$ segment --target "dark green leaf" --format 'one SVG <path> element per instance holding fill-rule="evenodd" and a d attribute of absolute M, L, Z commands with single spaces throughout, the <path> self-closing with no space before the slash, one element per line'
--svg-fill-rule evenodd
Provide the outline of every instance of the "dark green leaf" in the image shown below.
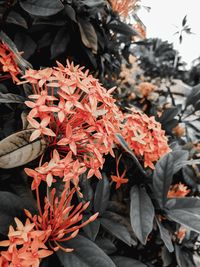
<path fill-rule="evenodd" d="M 200 98 L 194 105 L 194 107 L 195 111 L 199 111 L 200 109 Z"/>
<path fill-rule="evenodd" d="M 92 222 L 85 226 L 84 226 L 83 230 L 92 241 L 95 241 L 97 235 L 99 231 L 100 225 L 100 220 L 96 219 L 96 220 Z M 85 222 L 88 218 L 89 220 L 89 216 L 84 216 L 84 220 Z"/>
<path fill-rule="evenodd" d="M 175 221 L 185 226 L 198 233 L 200 233 L 200 222 L 199 224 L 200 218 L 200 199 L 196 198 L 188 197 L 187 198 L 183 198 L 169 199 L 168 200 L 166 204 L 167 211 L 167 217 L 173 221 Z"/>
<path fill-rule="evenodd" d="M 182 26 L 184 27 L 186 25 L 187 21 L 187 16 L 186 14 L 182 21 Z"/>
<path fill-rule="evenodd" d="M 14 217 L 21 217 L 24 208 L 27 208 L 26 203 L 23 199 L 16 195 L 12 193 L 4 191 L 0 191 L 0 233 L 5 234 L 7 234 L 9 225 L 11 225 L 13 222 L 14 221 Z"/>
<path fill-rule="evenodd" d="M 67 21 L 67 19 L 63 17 L 59 17 L 55 19 L 53 19 L 50 17 L 46 17 L 40 18 L 42 17 L 36 17 L 33 22 L 33 25 L 49 25 L 58 26 L 62 26 L 66 25 Z"/>
<path fill-rule="evenodd" d="M 152 230 L 153 226 L 153 222 L 154 216 L 155 214 L 153 205 L 145 189 L 146 188 L 138 188 L 138 186 L 133 186 L 130 193 L 131 202 L 130 213 L 131 224 L 134 232 L 142 244 L 146 244 L 148 236 Z"/>
<path fill-rule="evenodd" d="M 76 17 L 76 13 L 74 9 L 73 9 L 71 5 L 65 5 L 65 12 L 70 19 L 76 23 L 77 23 Z"/>
<path fill-rule="evenodd" d="M 15 133 L 0 141 L 0 168 L 8 169 L 23 165 L 35 159 L 41 155 L 44 151 L 46 147 L 45 141 L 42 139 L 38 139 L 31 142 L 29 140 L 33 130 L 29 129 L 30 130 L 25 130 L 18 132 Z"/>
<path fill-rule="evenodd" d="M 9 13 L 7 18 L 6 21 L 9 24 L 13 24 L 18 25 L 26 29 L 28 28 L 26 20 L 18 13 L 12 10 Z M 0 8 L 0 19 L 2 19 L 3 12 L 1 11 L 3 11 L 1 7 Z"/>
<path fill-rule="evenodd" d="M 84 5 L 85 5 L 90 8 L 99 6 L 100 4 L 100 6 L 103 5 L 101 6 L 105 5 L 105 1 L 103 0 L 83 0 Z"/>
<path fill-rule="evenodd" d="M 10 93 L 4 94 L 0 92 L 0 103 L 24 103 L 25 99 L 23 96 L 18 95 Z"/>
<path fill-rule="evenodd" d="M 115 267 L 115 265 L 109 257 L 94 243 L 88 239 L 80 235 L 75 238 L 71 240 L 66 242 L 62 242 L 61 245 L 67 248 L 74 248 L 74 251 L 70 253 L 66 253 L 61 250 L 58 251 L 57 254 L 60 260 L 64 267 L 96 267 Z"/>
<path fill-rule="evenodd" d="M 174 249 L 171 238 L 169 231 L 163 226 L 159 220 L 159 219 L 156 218 L 156 221 L 160 231 L 161 240 L 162 239 L 169 252 L 173 252 L 174 250 Z"/>
<path fill-rule="evenodd" d="M 0 33 L 0 39 L 4 42 L 2 43 L 6 43 L 10 49 L 14 52 L 16 60 L 17 63 L 22 70 L 29 69 L 27 68 L 32 68 L 31 64 L 22 57 L 18 50 L 16 46 L 8 36 L 2 31 Z"/>
<path fill-rule="evenodd" d="M 108 255 L 113 253 L 116 252 L 117 249 L 111 240 L 107 238 L 99 238 L 96 240 L 96 244 L 107 254 L 108 254 Z"/>
<path fill-rule="evenodd" d="M 24 10 L 32 15 L 44 17 L 53 15 L 64 9 L 64 5 L 62 4 L 60 0 L 29 0 L 23 1 L 25 0 L 20 0 L 20 4 L 21 6 Z"/>
<path fill-rule="evenodd" d="M 55 58 L 66 51 L 67 46 L 69 41 L 70 41 L 70 37 L 66 30 L 66 28 L 61 28 L 57 33 L 53 42 L 51 46 L 51 59 L 53 59 Z"/>
<path fill-rule="evenodd" d="M 178 150 L 167 154 L 163 157 L 156 163 L 154 172 L 153 177 L 153 185 L 154 193 L 158 202 L 161 208 L 162 207 L 163 208 L 166 202 L 167 198 L 167 194 L 169 190 L 170 184 L 171 186 L 173 176 L 182 166 L 182 162 L 188 158 L 188 152 L 184 150 Z"/>
<path fill-rule="evenodd" d="M 93 53 L 97 53 L 98 46 L 98 42 L 96 33 L 94 28 L 92 24 L 88 21 L 81 18 L 79 18 L 78 21 L 79 28 L 80 30 L 81 38 L 83 43 L 87 48 L 91 48 L 93 52 Z"/>
<path fill-rule="evenodd" d="M 193 253 L 191 251 L 187 250 L 181 249 L 181 247 L 177 245 L 175 245 L 175 252 L 177 253 L 175 253 L 177 261 L 179 267 L 196 267 L 198 266 L 194 264 L 193 257 Z"/>
<path fill-rule="evenodd" d="M 125 226 L 113 220 L 106 218 L 101 218 L 100 221 L 102 226 L 110 233 L 114 236 L 122 241 L 128 245 L 131 246 L 132 242 L 131 243 L 131 238 L 130 234 Z"/>
<path fill-rule="evenodd" d="M 191 92 L 188 96 L 186 100 L 186 107 L 190 105 L 194 105 L 200 98 L 200 84 L 196 85 L 195 87 L 193 87 Z"/>
<path fill-rule="evenodd" d="M 169 267 L 173 260 L 173 254 L 169 252 L 167 248 L 164 246 L 163 245 L 161 255 L 163 263 L 163 267 Z"/>
<path fill-rule="evenodd" d="M 159 119 L 160 122 L 162 123 L 166 123 L 166 125 L 169 121 L 173 120 L 176 115 L 179 114 L 180 110 L 180 108 L 178 107 L 172 107 L 170 108 L 169 108 L 165 110 L 164 111 L 162 115 Z"/>
<path fill-rule="evenodd" d="M 148 266 L 143 263 L 137 260 L 131 258 L 119 256 L 115 256 L 113 257 L 112 258 L 113 262 L 115 263 L 116 267 L 146 267 Z"/>
<path fill-rule="evenodd" d="M 18 32 L 15 36 L 15 40 L 14 40 L 17 47 L 19 51 L 23 52 L 22 57 L 23 55 L 23 58 L 27 59 L 35 52 L 37 44 L 36 46 L 36 44 L 32 39 L 31 37 L 23 33 Z"/>
<path fill-rule="evenodd" d="M 133 29 L 135 28 L 131 27 L 127 24 L 121 21 L 117 20 L 114 20 L 112 21 L 106 26 L 110 29 L 117 33 L 121 33 L 121 34 L 129 36 L 134 36 L 139 34 Z"/>
<path fill-rule="evenodd" d="M 119 143 L 127 153 L 131 156 L 133 160 L 140 170 L 143 175 L 146 176 L 147 176 L 147 175 L 140 163 L 137 158 L 134 154 L 133 152 L 128 145 L 124 139 L 121 135 L 122 134 L 116 133 L 115 135 Z"/>
<path fill-rule="evenodd" d="M 95 193 L 94 200 L 94 210 L 95 212 L 99 212 L 99 215 L 102 215 L 105 210 L 106 210 L 108 203 L 110 195 L 110 187 L 108 179 L 104 173 L 103 175 L 103 179 L 98 182 Z"/>

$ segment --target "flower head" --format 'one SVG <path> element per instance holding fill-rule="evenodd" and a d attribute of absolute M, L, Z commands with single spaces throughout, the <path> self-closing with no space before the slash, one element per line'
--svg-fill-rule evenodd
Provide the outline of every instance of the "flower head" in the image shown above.
<path fill-rule="evenodd" d="M 24 103 L 31 109 L 27 117 L 30 124 L 34 129 L 30 139 L 32 141 L 41 136 L 45 139 L 51 148 L 55 148 L 60 156 L 61 160 L 58 169 L 62 166 L 64 175 L 64 181 L 69 182 L 69 179 L 73 179 L 75 185 L 78 185 L 77 175 L 89 168 L 88 177 L 95 175 L 99 178 L 101 178 L 100 170 L 103 166 L 104 161 L 103 156 L 109 153 L 114 154 L 112 150 L 115 142 L 115 132 L 119 132 L 122 115 L 113 98 L 110 94 L 111 91 L 107 91 L 97 80 L 79 67 L 68 62 L 66 67 L 58 63 L 58 67 L 45 69 L 37 71 L 27 71 L 23 77 L 31 84 L 35 94 L 29 96 L 30 100 Z M 42 175 L 48 175 L 47 181 L 49 186 L 52 184 L 55 173 L 56 166 L 49 167 L 49 163 L 48 166 L 39 166 L 36 171 Z M 72 152 L 72 159 L 76 167 L 79 166 L 78 171 L 71 173 L 70 169 L 64 164 L 63 159 L 67 156 L 69 152 Z M 35 172 L 33 177 L 38 177 Z M 39 180 L 44 180 L 41 175 Z"/>
<path fill-rule="evenodd" d="M 124 17 L 127 17 L 129 13 L 129 12 L 133 10 L 135 6 L 138 1 L 139 0 L 110 0 L 111 5 L 113 10 L 118 13 Z"/>
<path fill-rule="evenodd" d="M 189 195 L 190 189 L 186 188 L 188 187 L 184 185 L 185 184 L 180 183 L 178 184 L 177 184 L 170 186 L 170 187 L 167 197 L 170 198 L 178 198 L 185 197 L 188 193 Z"/>
<path fill-rule="evenodd" d="M 122 129 L 122 135 L 131 148 L 137 156 L 142 158 L 144 161 L 144 166 L 154 169 L 154 163 L 162 157 L 162 156 L 170 151 L 170 149 L 167 143 L 167 139 L 165 135 L 165 131 L 161 129 L 161 124 L 156 121 L 154 117 L 149 117 L 138 110 L 132 107 L 131 113 L 125 115 L 125 121 L 124 125 Z"/>
<path fill-rule="evenodd" d="M 19 80 L 17 77 L 18 73 L 19 75 L 21 71 L 20 70 L 16 63 L 15 58 L 15 54 L 10 50 L 8 46 L 0 41 L 0 70 L 1 74 L 0 78 L 3 79 L 9 78 L 11 75 L 13 82 L 19 82 Z M 8 75 L 2 75 L 2 73 L 8 73 Z"/>

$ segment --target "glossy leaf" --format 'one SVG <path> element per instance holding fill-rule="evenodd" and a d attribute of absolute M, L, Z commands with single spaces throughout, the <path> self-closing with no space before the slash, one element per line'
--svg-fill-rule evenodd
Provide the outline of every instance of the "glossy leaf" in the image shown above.
<path fill-rule="evenodd" d="M 112 261 L 95 243 L 84 237 L 79 235 L 79 236 L 66 242 L 62 242 L 61 245 L 68 248 L 74 248 L 74 251 L 70 253 L 63 252 L 62 250 L 58 250 L 57 254 L 60 260 L 64 267 L 95 267 L 115 267 L 115 265 Z"/>
<path fill-rule="evenodd" d="M 46 16 L 50 16 L 55 14 L 62 10 L 64 7 L 61 1 L 59 0 L 41 0 L 43 1 L 37 0 L 25 0 L 27 1 L 20 0 L 20 4 L 23 9 L 27 12 L 32 15 L 45 17 Z"/>
<path fill-rule="evenodd" d="M 100 221 L 102 226 L 111 234 L 125 243 L 130 246 L 131 246 L 132 242 L 131 243 L 131 238 L 130 234 L 125 226 L 111 219 L 105 218 L 101 218 Z"/>
<path fill-rule="evenodd" d="M 133 186 L 130 193 L 131 203 L 130 210 L 130 214 L 131 224 L 134 232 L 142 244 L 146 244 L 148 236 L 152 230 L 153 228 L 153 222 L 154 216 L 155 214 L 153 205 L 150 198 L 147 193 L 145 189 L 146 188 L 140 188 L 137 186 Z"/>
<path fill-rule="evenodd" d="M 87 48 L 91 48 L 93 52 L 93 53 L 97 53 L 98 46 L 98 42 L 96 33 L 94 28 L 92 24 L 89 22 L 80 18 L 78 20 L 79 30 L 80 28 L 81 38 L 83 43 Z"/>
<path fill-rule="evenodd" d="M 167 194 L 171 185 L 173 176 L 182 166 L 182 162 L 188 158 L 188 152 L 183 150 L 178 150 L 167 154 L 163 157 L 156 163 L 154 172 L 153 177 L 153 186 L 154 194 L 159 204 L 162 209 L 164 207 L 167 200 Z"/>
<path fill-rule="evenodd" d="M 29 141 L 31 135 L 33 130 L 28 129 L 30 130 L 25 130 L 18 132 L 15 133 L 0 141 L 0 168 L 8 169 L 23 165 L 35 159 L 43 153 L 45 149 L 46 145 L 44 140 L 42 139 L 36 140 L 32 142 Z"/>
<path fill-rule="evenodd" d="M 12 224 L 14 220 L 14 217 L 20 217 L 23 213 L 23 209 L 26 208 L 27 208 L 26 203 L 23 199 L 16 195 L 10 192 L 2 191 L 0 191 L 0 233 L 5 234 L 7 234 L 8 229 L 10 224 Z"/>
<path fill-rule="evenodd" d="M 18 95 L 10 93 L 5 94 L 0 92 L 0 103 L 20 103 L 20 104 L 24 103 L 25 99 L 23 96 Z"/>
<path fill-rule="evenodd" d="M 14 52 L 16 60 L 17 63 L 22 70 L 24 70 L 32 67 L 31 64 L 22 57 L 13 41 L 2 31 L 0 33 L 0 39 L 4 42 L 2 43 L 6 43 L 7 46 Z"/>
<path fill-rule="evenodd" d="M 35 42 L 34 42 L 30 36 L 23 33 L 18 32 L 15 36 L 15 40 L 14 40 L 16 45 L 18 49 L 18 50 L 23 52 L 22 54 L 23 58 L 28 59 L 29 59 L 31 55 L 35 52 L 37 46 Z"/>
<path fill-rule="evenodd" d="M 106 238 L 98 238 L 95 242 L 107 255 L 108 253 L 108 255 L 113 253 L 117 251 L 117 249 L 113 242 L 110 239 Z"/>
<path fill-rule="evenodd" d="M 112 258 L 113 262 L 115 263 L 116 267 L 146 267 L 148 266 L 143 263 L 137 260 L 131 258 L 120 256 L 115 256 L 113 257 Z"/>
<path fill-rule="evenodd" d="M 12 10 L 11 10 L 8 15 L 7 20 L 6 20 L 8 24 L 14 24 L 22 27 L 26 29 L 28 28 L 28 26 L 26 20 L 18 13 Z M 3 12 L 5 12 L 5 10 L 0 7 L 0 19 L 2 19 Z"/>
<path fill-rule="evenodd" d="M 180 246 L 176 245 L 175 248 L 175 252 L 177 253 L 175 253 L 178 265 L 178 266 L 183 267 L 197 267 L 197 266 L 195 263 L 194 265 L 193 254 L 192 252 L 188 250 L 183 249 L 182 250 Z"/>
<path fill-rule="evenodd" d="M 173 221 L 177 222 L 198 233 L 200 233 L 200 223 L 199 225 L 200 217 L 200 199 L 196 198 L 189 197 L 185 198 L 180 198 L 168 199 L 166 206 L 167 217 Z"/>
<path fill-rule="evenodd" d="M 98 182 L 95 193 L 94 200 L 94 210 L 95 212 L 99 212 L 99 215 L 102 215 L 105 210 L 106 210 L 108 203 L 110 195 L 110 187 L 108 179 L 104 173 L 103 175 L 103 179 L 98 181 Z"/>
<path fill-rule="evenodd" d="M 174 250 L 173 244 L 171 238 L 169 231 L 166 229 L 158 219 L 156 219 L 157 224 L 159 229 L 161 238 L 163 241 L 169 252 L 173 252 Z"/>
<path fill-rule="evenodd" d="M 70 37 L 67 32 L 66 29 L 67 28 L 61 28 L 56 35 L 51 46 L 51 57 L 52 59 L 55 58 L 66 51 L 69 40 L 70 42 Z"/>

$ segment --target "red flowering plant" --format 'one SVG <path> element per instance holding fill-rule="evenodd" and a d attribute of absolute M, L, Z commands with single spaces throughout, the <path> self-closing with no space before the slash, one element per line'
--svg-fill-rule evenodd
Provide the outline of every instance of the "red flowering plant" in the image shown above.
<path fill-rule="evenodd" d="M 121 50 L 116 53 L 108 51 L 117 50 L 109 40 L 117 39 L 117 47 L 121 47 L 123 40 L 127 47 L 133 32 L 120 18 L 128 14 L 137 1 L 72 1 L 48 0 L 44 2 L 27 0 L 8 3 L 13 9 L 10 14 L 4 14 L 9 20 L 12 13 L 22 9 L 30 26 L 29 33 L 37 33 L 37 23 L 43 26 L 56 21 L 55 29 L 62 24 L 51 51 L 55 51 L 55 58 L 64 53 L 59 63 L 55 67 L 52 60 L 43 60 L 48 55 L 43 50 L 43 44 L 49 42 L 49 31 L 38 44 L 38 36 L 34 38 L 38 45 L 34 56 L 30 58 L 35 43 L 28 38 L 26 29 L 24 42 L 28 41 L 28 48 L 24 44 L 24 58 L 28 54 L 33 67 L 23 60 L 15 46 L 7 36 L 1 33 L 1 77 L 11 78 L 3 81 L 0 86 L 0 114 L 2 118 L 0 150 L 0 266 L 20 267 L 87 266 L 117 267 L 122 265 L 159 267 L 169 265 L 173 267 L 181 264 L 187 257 L 187 265 L 193 266 L 192 254 L 196 251 L 192 248 L 200 232 L 199 223 L 200 202 L 198 196 L 198 179 L 189 179 L 194 172 L 198 175 L 196 152 L 188 153 L 183 139 L 174 139 L 172 133 L 165 131 L 162 122 L 167 115 L 161 110 L 161 117 L 152 112 L 149 93 L 157 89 L 151 88 L 143 95 L 149 103 L 146 109 L 141 101 L 130 107 L 123 106 L 124 100 L 117 102 L 112 95 L 114 88 L 107 90 L 96 77 L 98 74 L 102 81 L 114 80 L 118 73 L 108 72 L 122 60 L 119 56 Z M 80 41 L 85 56 L 75 57 L 70 44 L 67 64 L 65 64 L 67 41 L 65 33 L 66 25 L 73 31 L 76 27 L 78 31 L 73 38 Z M 87 56 L 93 63 L 98 62 L 98 73 L 76 65 L 72 62 L 81 62 L 88 67 Z M 197 89 L 186 100 L 186 109 L 198 95 Z M 124 32 L 131 34 L 124 41 L 122 37 Z M 20 38 L 16 34 L 15 42 L 20 46 Z M 51 15 L 42 17 L 40 10 Z M 112 18 L 103 24 L 107 17 L 107 12 Z M 37 64 L 33 64 L 35 55 Z M 111 64 L 111 58 L 117 58 Z M 5 86 L 10 88 L 5 93 Z M 106 42 L 101 41 L 104 35 Z M 106 64 L 112 65 L 105 69 Z M 41 62 L 37 59 L 40 54 Z M 61 21 L 67 17 L 67 21 Z"/>

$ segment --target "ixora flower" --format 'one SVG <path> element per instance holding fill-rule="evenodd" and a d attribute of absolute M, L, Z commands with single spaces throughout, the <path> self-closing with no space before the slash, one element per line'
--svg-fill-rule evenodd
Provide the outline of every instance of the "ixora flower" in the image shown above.
<path fill-rule="evenodd" d="M 1 73 L 0 77 L 1 81 L 3 79 L 12 78 L 13 82 L 19 82 L 19 80 L 17 77 L 17 75 L 21 72 L 15 61 L 15 54 L 10 50 L 8 46 L 0 41 L 0 73 Z M 4 75 L 2 73 L 8 73 Z"/>
<path fill-rule="evenodd" d="M 139 1 L 137 0 L 110 0 L 110 4 L 111 4 L 113 10 L 118 13 L 124 17 L 127 17 L 130 11 L 132 11 L 136 5 L 136 3 Z"/>
<path fill-rule="evenodd" d="M 71 178 L 75 186 L 78 186 L 78 176 L 88 169 L 88 178 L 94 175 L 101 179 L 101 172 L 98 170 L 103 167 L 104 161 L 104 155 L 109 153 L 114 156 L 113 149 L 115 141 L 115 133 L 120 131 L 120 126 L 123 116 L 119 109 L 115 104 L 115 101 L 111 95 L 112 89 L 107 91 L 96 79 L 80 68 L 68 62 L 66 67 L 58 63 L 58 67 L 45 69 L 36 71 L 28 69 L 23 77 L 26 80 L 21 83 L 29 82 L 32 86 L 34 94 L 29 96 L 30 100 L 24 103 L 31 109 L 27 118 L 31 126 L 35 129 L 30 138 L 31 142 L 41 136 L 45 139 L 50 148 L 54 149 L 54 153 L 52 153 L 50 161 L 32 171 L 28 169 L 25 170 L 27 174 L 34 178 L 34 182 L 32 186 L 35 189 L 39 185 L 41 180 L 45 180 L 50 187 L 55 180 L 54 176 L 64 177 L 64 181 L 69 182 Z"/>
<path fill-rule="evenodd" d="M 70 191 L 66 188 L 61 195 L 59 199 L 56 195 L 56 191 L 54 188 L 50 193 L 50 199 L 45 198 L 44 203 L 44 209 L 43 213 L 39 203 L 39 210 L 40 214 L 32 216 L 30 212 L 26 210 L 25 211 L 26 216 L 28 217 L 24 225 L 19 219 L 15 218 L 16 228 L 10 225 L 8 236 L 9 239 L 0 242 L 0 247 L 8 247 L 7 251 L 2 251 L 0 254 L 0 262 L 4 263 L 8 263 L 12 262 L 13 266 L 34 267 L 38 267 L 41 259 L 49 256 L 56 251 L 60 249 L 66 252 L 71 252 L 74 248 L 66 248 L 62 246 L 62 242 L 75 238 L 79 231 L 79 229 L 85 226 L 96 219 L 98 215 L 98 212 L 85 221 L 82 221 L 83 217 L 82 213 L 86 210 L 90 203 L 88 202 L 84 204 L 80 203 L 75 207 L 71 204 L 72 198 L 76 190 L 75 188 Z M 12 265 L 4 265 L 8 267 Z"/>
<path fill-rule="evenodd" d="M 162 156 L 170 151 L 170 149 L 167 143 L 167 139 L 165 135 L 165 131 L 161 129 L 161 124 L 155 120 L 154 116 L 149 117 L 145 114 L 135 108 L 131 108 L 129 113 L 125 114 L 125 121 L 123 129 L 121 133 L 124 138 L 136 155 L 138 157 L 142 157 L 144 161 L 144 166 L 154 169 L 154 163 L 162 157 Z"/>
<path fill-rule="evenodd" d="M 116 162 L 116 174 L 118 175 L 111 175 L 111 178 L 113 182 L 116 182 L 116 189 L 120 188 L 121 184 L 123 184 L 128 183 L 128 179 L 124 178 L 124 177 L 126 173 L 126 168 L 124 171 L 120 176 L 119 173 L 119 164 L 122 154 L 118 157 L 118 158 Z"/>
<path fill-rule="evenodd" d="M 189 194 L 190 190 L 191 189 L 186 188 L 188 187 L 184 185 L 185 184 L 180 183 L 178 184 L 177 184 L 170 186 L 170 187 L 167 197 L 170 198 L 179 198 L 184 197 Z"/>

